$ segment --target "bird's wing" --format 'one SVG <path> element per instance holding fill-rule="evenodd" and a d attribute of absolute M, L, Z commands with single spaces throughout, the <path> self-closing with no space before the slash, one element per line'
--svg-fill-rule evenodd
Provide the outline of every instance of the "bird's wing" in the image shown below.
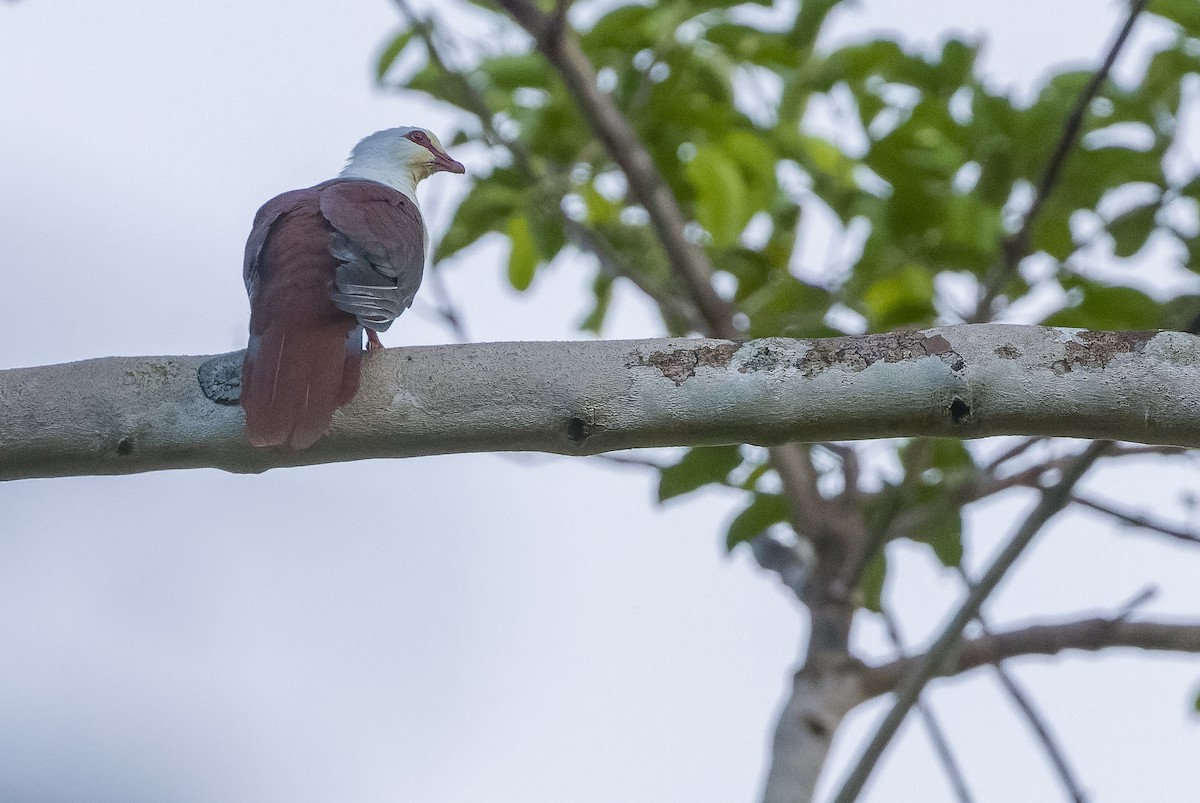
<path fill-rule="evenodd" d="M 335 231 L 330 244 L 330 252 L 339 262 L 335 275 L 335 291 L 332 298 L 338 308 L 356 317 L 361 326 L 384 332 L 400 314 L 410 306 L 421 282 L 425 257 L 425 230 L 420 213 L 414 201 L 399 191 L 378 182 L 358 179 L 339 179 L 322 186 L 320 193 L 320 210 Z"/>
<path fill-rule="evenodd" d="M 261 207 L 256 214 L 251 232 L 246 243 L 243 270 L 243 277 L 247 293 L 252 302 L 259 279 L 261 255 L 273 226 L 282 215 L 295 210 L 307 201 L 312 202 L 312 189 L 288 191 L 273 198 Z"/>

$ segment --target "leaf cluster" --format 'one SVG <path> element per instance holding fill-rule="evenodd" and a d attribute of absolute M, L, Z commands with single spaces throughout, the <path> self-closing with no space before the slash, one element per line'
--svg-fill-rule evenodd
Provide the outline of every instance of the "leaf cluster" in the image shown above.
<path fill-rule="evenodd" d="M 1041 187 L 1069 116 L 1092 72 L 1071 69 L 1049 75 L 1031 95 L 1019 95 L 980 72 L 980 42 L 952 36 L 928 52 L 885 37 L 827 48 L 820 34 L 832 13 L 844 13 L 839 0 L 804 0 L 792 20 L 745 12 L 745 3 L 669 0 L 655 4 L 573 8 L 574 35 L 598 72 L 598 84 L 632 124 L 691 223 L 687 234 L 707 251 L 747 337 L 806 337 L 929 326 L 969 318 L 988 281 L 998 275 L 1001 307 L 1036 296 L 1054 303 L 1031 306 L 1045 323 L 1093 328 L 1175 328 L 1200 312 L 1200 296 L 1154 299 L 1139 277 L 1148 251 L 1177 271 L 1200 270 L 1200 176 L 1185 156 L 1186 77 L 1200 72 L 1200 14 L 1193 0 L 1155 0 L 1149 9 L 1167 34 L 1135 79 L 1105 82 L 1087 108 L 1079 138 L 1053 187 Z M 629 280 L 659 302 L 666 330 L 680 335 L 695 327 L 676 310 L 690 301 L 668 266 L 643 210 L 608 152 L 596 142 L 567 88 L 539 53 L 491 5 L 477 4 L 485 24 L 506 32 L 474 47 L 466 62 L 449 66 L 435 47 L 445 31 L 424 22 L 400 31 L 382 50 L 377 72 L 384 85 L 433 97 L 465 113 L 454 142 L 487 148 L 495 157 L 491 174 L 477 177 L 433 255 L 440 266 L 489 236 L 509 243 L 507 274 L 514 289 L 526 290 L 547 265 L 569 250 L 598 258 L 569 260 L 564 269 L 593 270 L 594 305 L 580 326 L 597 334 L 603 329 L 616 281 Z M 925 528 L 906 535 L 928 543 L 942 563 L 955 566 L 962 556 L 961 490 L 981 473 L 971 452 L 955 441 L 898 444 L 902 480 L 860 497 L 863 519 L 884 533 L 895 519 L 921 510 Z M 660 474 L 659 498 L 666 501 L 714 483 L 743 488 L 749 501 L 727 530 L 731 547 L 788 518 L 787 505 L 771 486 L 761 449 L 694 448 Z M 863 595 L 876 607 L 884 572 L 882 554 L 863 571 Z M 1046 194 L 1020 253 L 1011 252 L 1037 192 Z"/>

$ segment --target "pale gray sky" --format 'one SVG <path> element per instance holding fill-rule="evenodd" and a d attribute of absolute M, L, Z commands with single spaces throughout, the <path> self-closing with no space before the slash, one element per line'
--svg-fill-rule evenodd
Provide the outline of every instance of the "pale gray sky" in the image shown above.
<path fill-rule="evenodd" d="M 32 801 L 645 801 L 750 800 L 758 791 L 770 730 L 804 635 L 799 611 L 742 553 L 727 560 L 719 541 L 737 498 L 720 492 L 657 509 L 649 476 L 578 459 L 469 455 L 294 469 L 249 478 L 208 471 L 0 483 L 0 800 Z M 0 8 L 0 199 L 0 368 L 119 354 L 213 353 L 244 345 L 247 309 L 240 277 L 241 251 L 255 208 L 274 193 L 332 177 L 357 138 L 399 123 L 447 129 L 447 112 L 372 88 L 373 58 L 397 20 L 386 0 L 333 3 L 216 0 L 208 4 L 27 0 Z M 1093 801 L 1189 799 L 1200 785 L 1200 722 L 1187 711 L 1200 677 L 1197 661 L 1126 654 L 1018 662 L 1018 671 L 1054 724 Z M 1145 535 L 1123 533 L 1087 514 L 1064 517 L 1018 566 L 990 608 L 996 621 L 1114 609 L 1151 582 L 1162 591 L 1146 611 L 1185 616 L 1200 610 L 1200 553 Z M 839 37 L 867 37 L 882 26 L 933 44 L 948 30 L 987 31 L 987 65 L 998 81 L 1029 87 L 1050 64 L 1092 64 L 1116 21 L 1118 4 L 1092 0 L 892 3 L 876 0 L 836 20 Z M 931 695 L 980 801 L 1059 800 L 1060 790 L 1024 727 L 985 672 L 939 685 Z M 508 290 L 496 243 L 465 254 L 448 277 L 475 339 L 569 339 L 586 307 L 587 272 L 564 264 L 542 274 L 528 295 Z M 959 593 L 924 548 L 899 545 L 889 592 L 909 638 L 928 637 Z M 884 760 L 866 800 L 950 800 L 923 733 L 909 724 Z M 1130 471 L 1105 471 L 1090 483 L 1137 506 L 1181 514 L 1176 497 L 1196 476 L 1150 461 Z M 971 567 L 986 560 L 1027 498 L 1011 497 L 974 512 L 968 554 Z M 442 342 L 450 337 L 422 299 L 386 336 L 386 344 Z M 626 293 L 606 337 L 656 335 L 642 302 Z M 843 768 L 882 709 L 876 704 L 855 715 L 838 739 L 833 762 Z M 439 175 L 421 189 L 436 220 L 463 185 Z M 855 637 L 870 655 L 888 654 L 878 622 L 861 619 Z"/>

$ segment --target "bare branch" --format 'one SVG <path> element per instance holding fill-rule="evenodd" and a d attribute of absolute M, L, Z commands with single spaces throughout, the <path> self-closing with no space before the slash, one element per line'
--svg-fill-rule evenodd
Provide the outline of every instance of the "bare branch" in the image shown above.
<path fill-rule="evenodd" d="M 580 455 L 637 447 L 838 440 L 929 435 L 968 438 L 1005 434 L 1108 437 L 1200 445 L 1200 337 L 1170 332 L 1143 336 L 992 324 L 955 326 L 919 332 L 812 340 L 767 339 L 742 343 L 697 339 L 475 344 L 386 349 L 365 357 L 362 386 L 354 401 L 336 413 L 330 435 L 301 452 L 252 448 L 244 441 L 242 412 L 238 406 L 240 352 L 209 361 L 202 357 L 108 358 L 64 365 L 0 371 L 0 478 L 121 473 L 203 466 L 239 471 L 370 458 L 478 451 L 536 451 Z M 1006 348 L 1020 348 L 1021 360 L 996 355 Z M 1137 347 L 1114 353 L 1112 344 L 1133 342 Z M 1070 399 L 1070 404 L 1047 405 L 1046 399 Z M 1065 360 L 1074 360 L 1077 367 L 1062 373 Z"/>
<path fill-rule="evenodd" d="M 946 773 L 957 799 L 963 803 L 970 803 L 972 798 L 963 773 L 952 753 L 948 742 L 927 701 L 919 698 L 916 703 L 917 710 L 927 731 L 936 754 Z M 885 609 L 880 612 L 890 639 L 901 658 L 905 655 L 904 644 L 894 617 Z"/>
<path fill-rule="evenodd" d="M 1092 618 L 1068 622 L 1036 625 L 959 641 L 956 653 L 947 660 L 937 659 L 935 676 L 955 676 L 986 665 L 1013 658 L 1031 655 L 1053 655 L 1072 649 L 1091 651 L 1122 647 L 1149 650 L 1200 653 L 1200 622 L 1131 622 L 1118 618 Z M 866 699 L 898 689 L 907 674 L 925 663 L 933 651 L 925 655 L 891 662 L 866 669 L 863 676 L 863 689 Z"/>
<path fill-rule="evenodd" d="M 1004 689 L 1030 725 L 1046 753 L 1049 760 L 1064 786 L 1067 793 L 1074 803 L 1085 803 L 1086 799 L 1081 786 L 1071 769 L 1064 753 L 1028 695 L 1001 663 L 994 663 L 993 670 Z"/>
<path fill-rule="evenodd" d="M 991 318 L 991 306 L 1008 280 L 1017 270 L 1020 263 L 1029 252 L 1032 231 L 1048 198 L 1055 189 L 1063 168 L 1076 145 L 1088 108 L 1107 78 L 1112 67 L 1124 46 L 1137 19 L 1150 0 L 1132 0 L 1128 15 L 1103 60 L 1087 85 L 1079 95 L 1041 177 L 1032 202 L 1018 231 L 1006 239 L 1002 245 L 1002 258 L 988 273 L 984 283 L 983 292 L 974 312 L 967 320 L 980 323 Z"/>
<path fill-rule="evenodd" d="M 963 629 L 978 613 L 983 602 L 993 591 L 1007 571 L 1046 523 L 1068 504 L 1073 487 L 1109 446 L 1108 442 L 1098 441 L 1088 446 L 1063 472 L 1061 480 L 1043 491 L 1039 503 L 1022 524 L 1010 542 L 992 563 L 935 641 L 930 651 L 910 665 L 905 661 L 898 662 L 907 670 L 895 684 L 896 701 L 857 761 L 835 799 L 835 803 L 852 803 L 857 797 L 875 765 L 930 678 L 941 671 L 954 647 L 960 642 Z"/>
<path fill-rule="evenodd" d="M 1065 754 L 1030 698 L 1003 664 L 998 661 L 992 664 L 992 668 L 1006 692 L 1027 721 L 1044 750 L 1051 765 L 1058 775 L 1067 793 L 1075 803 L 1085 803 L 1085 797 L 1081 786 L 1070 767 Z M 981 610 L 976 619 L 984 635 L 991 638 L 994 634 Z M 958 571 L 960 577 L 969 589 L 973 587 L 973 581 L 960 565 Z"/>
<path fill-rule="evenodd" d="M 625 454 L 601 454 L 595 456 L 594 459 L 612 464 L 652 469 L 660 472 L 666 466 L 655 461 Z"/>
<path fill-rule="evenodd" d="M 1112 457 L 1145 456 L 1181 456 L 1188 453 L 1187 448 L 1159 445 L 1140 445 L 1118 444 L 1114 446 Z"/>
<path fill-rule="evenodd" d="M 446 324 L 450 328 L 458 342 L 468 342 L 470 339 L 467 333 L 463 316 L 453 301 L 445 283 L 445 278 L 441 269 L 436 266 L 427 272 L 429 286 L 435 300 L 434 307 L 438 315 Z"/>
<path fill-rule="evenodd" d="M 1071 501 L 1076 504 L 1099 512 L 1133 527 L 1142 528 L 1193 544 L 1200 544 L 1200 535 L 1185 529 L 1171 526 L 1137 513 L 1128 512 L 1086 496 L 1074 494 Z"/>
<path fill-rule="evenodd" d="M 1053 472 L 1061 470 L 1064 465 L 1070 461 L 1071 457 L 1054 457 L 1002 477 L 982 477 L 966 488 L 963 501 L 976 501 L 1016 487 L 1028 488 L 1040 486 L 1045 476 Z"/>
<path fill-rule="evenodd" d="M 1016 458 L 1023 454 L 1031 448 L 1044 440 L 1043 438 L 1022 438 L 1013 446 L 995 458 L 988 464 L 983 469 L 986 474 L 993 474 L 1003 465 L 1007 462 Z"/>

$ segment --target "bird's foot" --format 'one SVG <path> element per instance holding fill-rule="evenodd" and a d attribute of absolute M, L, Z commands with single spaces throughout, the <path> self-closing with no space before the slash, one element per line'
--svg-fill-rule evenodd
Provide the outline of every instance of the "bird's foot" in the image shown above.
<path fill-rule="evenodd" d="M 373 330 L 367 329 L 367 352 L 374 352 L 383 350 L 384 347 L 379 337 L 378 333 Z"/>

